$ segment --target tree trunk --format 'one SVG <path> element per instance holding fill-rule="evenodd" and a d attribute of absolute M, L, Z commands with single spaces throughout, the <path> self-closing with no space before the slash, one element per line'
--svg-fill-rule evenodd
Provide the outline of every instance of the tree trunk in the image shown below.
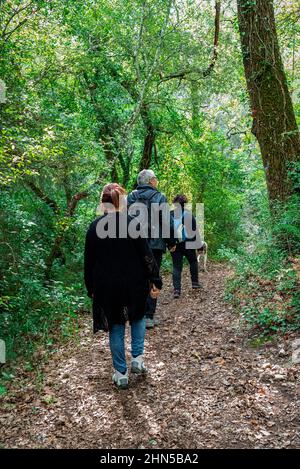
<path fill-rule="evenodd" d="M 144 104 L 141 109 L 141 115 L 145 128 L 146 134 L 145 132 L 143 152 L 142 157 L 140 161 L 140 171 L 143 169 L 148 169 L 151 163 L 152 155 L 155 143 L 155 129 L 152 123 L 150 115 L 148 105 Z"/>
<path fill-rule="evenodd" d="M 155 141 L 155 135 L 153 126 L 151 124 L 146 128 L 146 132 L 144 140 L 144 145 L 142 157 L 140 163 L 140 170 L 149 168 L 151 162 Z"/>
<path fill-rule="evenodd" d="M 119 178 L 117 169 L 116 165 L 117 161 L 113 144 L 113 140 L 111 136 L 109 135 L 107 130 L 107 133 L 103 133 L 101 136 L 99 131 L 99 139 L 101 142 L 103 148 L 104 154 L 108 163 L 111 167 L 110 176 L 111 174 L 111 180 L 118 183 L 119 182 Z"/>
<path fill-rule="evenodd" d="M 288 175 L 289 170 L 300 157 L 300 139 L 292 103 L 288 88 L 277 37 L 273 4 L 273 0 L 237 0 L 239 25 L 245 73 L 252 111 L 253 123 L 252 132 L 256 137 L 260 146 L 265 172 L 270 201 L 277 200 L 285 200 L 292 192 L 292 185 Z"/>

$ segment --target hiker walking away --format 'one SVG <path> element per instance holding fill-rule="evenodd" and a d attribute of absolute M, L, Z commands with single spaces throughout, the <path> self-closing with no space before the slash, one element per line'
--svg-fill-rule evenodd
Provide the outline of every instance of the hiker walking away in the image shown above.
<path fill-rule="evenodd" d="M 159 269 L 161 268 L 162 257 L 165 252 L 167 246 L 171 251 L 175 246 L 175 241 L 172 235 L 172 230 L 170 214 L 166 197 L 157 189 L 158 184 L 158 180 L 154 172 L 148 169 L 144 169 L 138 174 L 137 181 L 138 185 L 136 190 L 132 191 L 128 196 L 127 202 L 129 209 L 137 203 L 145 204 L 147 208 L 148 218 L 146 223 L 148 230 L 148 241 Z M 149 296 L 147 301 L 146 316 L 146 328 L 150 329 L 159 323 L 155 315 L 157 300 Z M 153 212 L 150 207 L 153 205 L 152 209 L 159 210 L 160 206 L 163 207 L 155 221 L 152 216 Z M 151 227 L 155 229 L 155 237 L 151 239 Z M 166 232 L 170 233 L 168 236 L 164 237 L 163 228 L 166 228 Z M 159 226 L 153 226 L 157 221 Z"/>
<path fill-rule="evenodd" d="M 203 244 L 197 225 L 196 220 L 191 211 L 187 210 L 185 207 L 188 201 L 187 196 L 179 194 L 172 200 L 175 207 L 171 212 L 171 216 L 173 219 L 174 230 L 176 241 L 176 250 L 171 253 L 173 264 L 173 276 L 174 298 L 179 298 L 181 293 L 181 279 L 184 256 L 189 261 L 191 280 L 193 290 L 203 287 L 199 282 L 198 273 L 197 250 L 201 248 Z M 197 245 L 193 248 L 189 248 L 188 246 L 190 242 Z"/>
<path fill-rule="evenodd" d="M 157 298 L 159 291 L 162 287 L 162 282 L 156 262 L 146 240 L 141 237 L 134 239 L 130 235 L 129 225 L 132 219 L 127 212 L 127 204 L 125 190 L 117 184 L 113 183 L 105 186 L 101 195 L 101 204 L 104 214 L 92 222 L 86 234 L 84 262 L 84 277 L 88 295 L 93 301 L 93 327 L 95 333 L 100 330 L 108 331 L 110 347 L 114 369 L 113 382 L 120 388 L 126 388 L 128 384 L 128 371 L 126 362 L 124 341 L 125 333 L 125 325 L 128 319 L 131 327 L 131 372 L 141 374 L 146 372 L 143 356 L 144 352 L 145 324 L 145 314 L 147 298 L 150 290 L 151 298 Z M 120 227 L 125 227 L 125 236 Z"/>

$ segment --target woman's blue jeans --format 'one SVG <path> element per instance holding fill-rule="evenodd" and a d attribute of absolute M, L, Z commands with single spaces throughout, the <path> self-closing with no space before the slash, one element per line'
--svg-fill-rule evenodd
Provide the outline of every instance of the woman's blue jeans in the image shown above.
<path fill-rule="evenodd" d="M 125 373 L 127 370 L 126 358 L 125 353 L 125 324 L 113 324 L 109 331 L 109 340 L 113 363 L 114 368 L 121 373 Z M 131 328 L 131 353 L 134 358 L 144 353 L 144 341 L 145 337 L 146 323 L 145 318 L 140 320 L 136 320 L 132 321 Z"/>

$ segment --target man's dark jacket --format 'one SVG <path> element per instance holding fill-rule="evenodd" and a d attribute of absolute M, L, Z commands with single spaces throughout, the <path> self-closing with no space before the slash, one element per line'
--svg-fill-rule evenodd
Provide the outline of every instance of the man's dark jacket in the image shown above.
<path fill-rule="evenodd" d="M 175 242 L 173 234 L 173 223 L 170 216 L 170 212 L 168 208 L 168 203 L 166 197 L 155 188 L 150 185 L 139 185 L 136 190 L 133 191 L 129 194 L 127 199 L 128 207 L 137 202 L 139 203 L 143 203 L 149 208 L 150 208 L 152 204 L 165 204 L 164 209 L 160 212 L 159 219 L 159 236 L 156 238 L 151 238 L 149 237 L 148 241 L 151 249 L 158 250 L 165 252 L 166 246 L 171 247 L 175 245 Z M 162 228 L 163 226 L 170 226 L 170 236 L 163 238 Z M 149 221 L 151 224 L 151 216 Z M 149 214 L 152 212 L 149 209 Z"/>

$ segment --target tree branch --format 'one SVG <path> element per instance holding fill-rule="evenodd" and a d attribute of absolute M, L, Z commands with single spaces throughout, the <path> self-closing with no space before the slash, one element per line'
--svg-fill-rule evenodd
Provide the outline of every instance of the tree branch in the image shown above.
<path fill-rule="evenodd" d="M 30 14 L 26 17 L 19 21 L 17 25 L 8 31 L 7 30 L 9 26 L 13 20 L 15 18 L 21 13 L 25 11 L 32 6 L 35 2 L 33 0 L 28 3 L 22 7 L 15 9 L 7 21 L 1 34 L 1 36 L 3 43 L 7 42 L 14 32 L 18 30 L 24 24 L 29 20 L 30 16 Z M 32 9 L 31 13 L 35 13 L 37 11 Z M 38 4 L 37 7 L 38 9 Z"/>
<path fill-rule="evenodd" d="M 88 189 L 87 191 L 84 191 L 76 193 L 71 199 L 70 203 L 68 205 L 67 212 L 67 216 L 71 217 L 72 216 L 74 215 L 78 202 L 83 199 L 87 197 L 88 197 L 89 193 Z"/>
<path fill-rule="evenodd" d="M 15 9 L 11 15 L 8 19 L 5 25 L 2 33 L 1 36 L 4 37 L 6 36 L 6 32 L 8 27 L 14 18 L 18 15 L 23 11 L 24 11 L 30 6 L 33 4 L 33 1 L 30 1 L 29 3 L 18 9 Z M 7 34 L 9 34 L 8 32 Z"/>
<path fill-rule="evenodd" d="M 59 214 L 60 210 L 56 202 L 48 196 L 32 181 L 28 179 L 24 181 L 26 184 L 38 198 L 47 204 L 55 214 Z"/>
<path fill-rule="evenodd" d="M 141 47 L 145 18 L 145 9 L 146 3 L 147 2 L 143 1 L 142 10 L 142 15 L 141 20 L 138 37 L 136 48 L 135 48 L 133 56 L 137 76 L 139 82 L 141 78 L 140 71 L 139 58 L 139 54 Z"/>
<path fill-rule="evenodd" d="M 209 76 L 214 69 L 218 56 L 218 51 L 220 31 L 221 7 L 221 0 L 216 0 L 215 5 L 215 21 L 213 53 L 212 55 L 211 62 L 207 68 L 203 70 L 196 67 L 193 67 L 176 72 L 166 76 L 165 77 L 161 76 L 161 82 L 162 82 L 174 79 L 181 79 L 179 80 L 185 79 L 188 75 L 192 74 L 196 74 L 205 78 Z"/>
<path fill-rule="evenodd" d="M 221 0 L 216 0 L 215 5 L 215 26 L 214 41 L 214 45 L 212 58 L 211 62 L 209 66 L 203 73 L 203 77 L 205 77 L 209 76 L 213 69 L 214 69 L 216 61 L 218 57 L 218 48 L 219 42 L 220 28 L 221 6 Z"/>

